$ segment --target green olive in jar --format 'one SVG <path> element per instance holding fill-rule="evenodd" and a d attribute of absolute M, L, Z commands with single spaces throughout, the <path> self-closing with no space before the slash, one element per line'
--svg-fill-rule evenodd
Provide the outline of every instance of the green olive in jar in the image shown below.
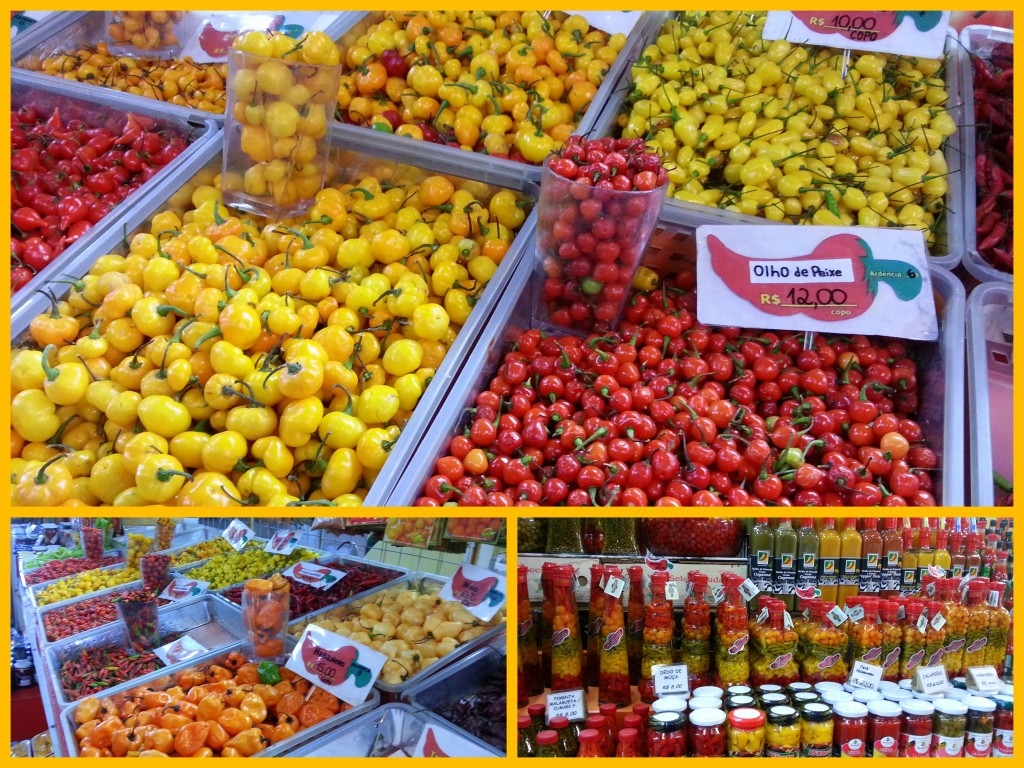
<path fill-rule="evenodd" d="M 517 533 L 518 549 L 519 553 L 544 553 L 546 544 L 548 532 L 548 521 L 543 518 L 519 518 L 517 522 L 518 528 Z"/>

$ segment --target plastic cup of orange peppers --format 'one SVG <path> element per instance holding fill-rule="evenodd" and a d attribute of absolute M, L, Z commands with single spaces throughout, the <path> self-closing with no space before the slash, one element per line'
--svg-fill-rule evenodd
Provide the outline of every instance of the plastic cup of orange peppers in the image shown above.
<path fill-rule="evenodd" d="M 290 586 L 286 579 L 276 575 L 270 579 L 253 579 L 245 583 L 242 595 L 242 609 L 243 621 L 247 634 L 247 655 L 251 658 L 262 660 L 280 660 L 284 657 L 290 602 Z"/>

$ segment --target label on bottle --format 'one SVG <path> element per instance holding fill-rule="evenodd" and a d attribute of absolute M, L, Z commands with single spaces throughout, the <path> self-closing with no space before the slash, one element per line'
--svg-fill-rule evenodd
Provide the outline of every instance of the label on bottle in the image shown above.
<path fill-rule="evenodd" d="M 624 588 L 626 583 L 623 579 L 612 577 L 606 583 L 603 591 L 614 598 L 620 597 Z"/>
<path fill-rule="evenodd" d="M 665 598 L 669 601 L 675 601 L 679 599 L 679 594 L 678 585 L 674 582 L 669 582 L 665 584 Z"/>
<path fill-rule="evenodd" d="M 709 591 L 708 598 L 708 603 L 713 606 L 720 604 L 724 600 L 725 594 L 725 586 L 719 585 L 714 587 Z"/>
<path fill-rule="evenodd" d="M 974 565 L 967 568 L 967 576 L 971 578 L 975 578 L 979 576 L 979 570 L 980 572 L 979 566 Z"/>
<path fill-rule="evenodd" d="M 999 599 L 999 592 L 995 590 L 990 590 L 988 593 L 988 597 L 987 602 L 989 606 L 994 607 L 999 607 L 1000 604 Z"/>
<path fill-rule="evenodd" d="M 794 625 L 791 617 L 788 611 L 783 611 L 783 618 L 784 628 L 788 630 L 793 628 Z"/>
<path fill-rule="evenodd" d="M 821 587 L 829 587 L 838 585 L 838 566 L 836 557 L 819 557 L 818 585 Z"/>
<path fill-rule="evenodd" d="M 825 744 L 812 744 L 802 743 L 800 754 L 803 757 L 833 757 L 833 746 L 831 743 Z"/>
<path fill-rule="evenodd" d="M 913 568 L 901 568 L 901 577 L 900 590 L 903 595 L 914 595 L 917 591 L 917 570 Z"/>
<path fill-rule="evenodd" d="M 900 552 L 894 550 L 886 553 L 882 564 L 880 583 L 880 590 L 894 592 L 900 590 L 900 577 L 901 573 L 900 564 Z"/>
<path fill-rule="evenodd" d="M 928 757 L 931 749 L 931 742 L 932 738 L 930 734 L 922 735 L 914 735 L 902 732 L 900 738 L 900 743 L 898 756 L 915 757 Z"/>
<path fill-rule="evenodd" d="M 864 740 L 855 738 L 841 744 L 840 747 L 841 752 L 840 757 L 864 757 L 866 753 L 866 744 Z"/>
<path fill-rule="evenodd" d="M 877 594 L 881 588 L 881 556 L 877 553 L 867 553 L 865 557 L 861 558 L 859 562 L 859 566 L 860 570 L 858 578 L 859 590 L 860 594 Z"/>
<path fill-rule="evenodd" d="M 782 553 L 775 558 L 774 589 L 775 596 L 784 595 L 794 595 L 796 588 L 796 559 L 793 553 Z"/>
<path fill-rule="evenodd" d="M 938 631 L 942 629 L 946 625 L 946 620 L 942 613 L 936 613 L 932 619 L 931 624 L 932 628 Z"/>
<path fill-rule="evenodd" d="M 826 614 L 834 626 L 838 627 L 847 620 L 847 615 L 839 606 L 835 606 Z"/>
<path fill-rule="evenodd" d="M 528 635 L 533 625 L 532 617 L 526 619 L 518 624 L 518 635 L 521 637 Z"/>
<path fill-rule="evenodd" d="M 858 576 L 859 558 L 853 557 L 842 557 L 840 560 L 840 571 L 839 584 L 842 586 L 858 586 Z"/>
<path fill-rule="evenodd" d="M 935 733 L 932 737 L 932 757 L 961 757 L 963 753 L 964 743 L 964 736 L 957 737 L 945 736 Z"/>
<path fill-rule="evenodd" d="M 798 589 L 814 588 L 817 584 L 818 570 L 818 559 L 815 553 L 804 553 L 801 557 L 798 569 L 797 576 L 796 585 Z"/>
<path fill-rule="evenodd" d="M 620 627 L 608 634 L 602 645 L 602 649 L 605 651 L 612 651 L 621 644 L 625 636 L 624 629 Z"/>
<path fill-rule="evenodd" d="M 923 614 L 917 619 L 916 626 L 919 631 L 923 633 L 926 632 L 928 624 L 927 618 Z"/>
<path fill-rule="evenodd" d="M 959 563 L 953 563 L 952 568 L 952 574 L 951 574 L 953 578 L 962 578 L 964 574 L 964 566 Z"/>
<path fill-rule="evenodd" d="M 757 587 L 759 591 L 772 591 L 774 587 L 773 580 L 773 567 L 772 558 L 770 550 L 757 550 L 750 556 L 750 578 Z"/>
<path fill-rule="evenodd" d="M 769 612 L 767 607 L 763 607 L 759 613 L 756 619 L 758 623 L 763 624 L 768 620 L 769 616 Z"/>
<path fill-rule="evenodd" d="M 852 605 L 846 612 L 848 617 L 851 622 L 856 622 L 862 620 L 865 615 L 864 608 L 860 605 Z"/>
<path fill-rule="evenodd" d="M 898 756 L 899 744 L 897 738 L 890 736 L 886 736 L 873 742 L 873 757 L 894 757 Z"/>
<path fill-rule="evenodd" d="M 965 757 L 976 758 L 982 758 L 990 756 L 992 749 L 992 733 L 977 733 L 969 731 L 965 733 Z"/>
<path fill-rule="evenodd" d="M 997 757 L 1004 758 L 1013 756 L 1013 729 L 995 729 L 993 735 L 992 756 Z"/>
<path fill-rule="evenodd" d="M 917 569 L 916 582 L 918 585 L 922 585 L 924 582 L 924 576 L 929 573 L 929 566 L 922 566 Z"/>

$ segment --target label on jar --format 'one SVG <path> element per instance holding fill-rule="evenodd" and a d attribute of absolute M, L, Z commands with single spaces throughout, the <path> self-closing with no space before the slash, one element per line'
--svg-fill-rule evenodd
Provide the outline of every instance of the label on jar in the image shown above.
<path fill-rule="evenodd" d="M 839 584 L 843 586 L 858 586 L 858 574 L 859 558 L 853 558 L 843 557 L 840 561 L 840 570 Z"/>
<path fill-rule="evenodd" d="M 943 736 L 937 733 L 932 735 L 932 747 L 933 757 L 962 757 L 964 746 L 964 737 Z"/>
<path fill-rule="evenodd" d="M 903 595 L 914 595 L 917 591 L 917 573 L 916 569 L 910 568 L 901 568 L 901 577 L 900 590 Z"/>
<path fill-rule="evenodd" d="M 945 617 L 941 613 L 937 613 L 933 618 L 931 622 L 931 626 L 937 631 L 941 630 L 945 626 L 946 622 Z"/>
<path fill-rule="evenodd" d="M 819 557 L 818 582 L 818 586 L 823 587 L 836 586 L 838 583 L 838 570 L 837 559 L 833 557 Z"/>
<path fill-rule="evenodd" d="M 1003 758 L 1013 756 L 1013 729 L 995 729 L 993 735 L 992 756 Z"/>
<path fill-rule="evenodd" d="M 854 738 L 840 744 L 840 757 L 864 757 L 866 753 L 866 743 L 862 739 Z"/>
<path fill-rule="evenodd" d="M 858 580 L 860 594 L 877 594 L 881 588 L 881 559 L 879 553 L 869 553 L 858 561 L 860 570 Z"/>
<path fill-rule="evenodd" d="M 926 631 L 928 624 L 927 618 L 922 614 L 916 622 L 916 626 L 919 631 L 923 633 Z"/>
<path fill-rule="evenodd" d="M 932 737 L 930 734 L 920 735 L 914 735 L 903 732 L 900 737 L 899 756 L 916 757 L 928 757 L 930 753 Z"/>
<path fill-rule="evenodd" d="M 954 563 L 952 567 L 952 578 L 961 578 L 964 574 L 964 568 L 962 564 Z"/>
<path fill-rule="evenodd" d="M 795 594 L 796 586 L 796 568 L 795 557 L 793 553 L 781 553 L 775 560 L 774 587 L 774 593 L 777 595 L 791 595 Z"/>
<path fill-rule="evenodd" d="M 708 594 L 708 603 L 713 606 L 720 604 L 724 600 L 725 594 L 725 587 L 720 585 L 711 588 Z"/>
<path fill-rule="evenodd" d="M 801 557 L 798 569 L 796 581 L 796 585 L 798 589 L 812 589 L 817 586 L 818 566 L 818 559 L 815 553 L 804 553 Z"/>
<path fill-rule="evenodd" d="M 992 733 L 978 733 L 969 731 L 965 733 L 965 757 L 976 758 L 982 758 L 990 756 L 992 749 Z"/>
<path fill-rule="evenodd" d="M 851 622 L 856 622 L 862 620 L 865 614 L 863 607 L 859 605 L 853 605 L 847 611 L 847 616 Z"/>
<path fill-rule="evenodd" d="M 833 746 L 831 743 L 825 744 L 812 744 L 802 743 L 800 755 L 803 757 L 833 757 Z"/>
<path fill-rule="evenodd" d="M 833 624 L 834 626 L 838 627 L 847 620 L 847 615 L 839 606 L 835 606 L 827 612 L 827 616 Z"/>
<path fill-rule="evenodd" d="M 900 588 L 900 557 L 901 553 L 898 551 L 891 551 L 886 553 L 881 567 L 880 588 L 881 591 L 898 591 Z"/>
<path fill-rule="evenodd" d="M 625 635 L 624 629 L 620 627 L 608 634 L 603 643 L 602 647 L 604 651 L 611 651 L 615 648 L 620 645 Z"/>
<path fill-rule="evenodd" d="M 894 757 L 898 756 L 898 752 L 899 744 L 897 738 L 890 736 L 886 736 L 873 742 L 873 757 Z"/>
<path fill-rule="evenodd" d="M 612 577 L 607 582 L 604 587 L 603 591 L 614 598 L 620 597 L 624 588 L 626 583 L 623 579 Z"/>
<path fill-rule="evenodd" d="M 773 582 L 773 577 L 772 558 L 770 550 L 757 550 L 750 556 L 750 579 L 756 586 L 759 592 L 768 591 L 772 591 L 774 587 Z M 747 596 L 747 600 L 752 599 Z"/>
<path fill-rule="evenodd" d="M 798 757 L 800 754 L 799 748 L 795 746 L 791 747 L 782 745 L 773 745 L 769 744 L 766 748 L 765 757 Z"/>

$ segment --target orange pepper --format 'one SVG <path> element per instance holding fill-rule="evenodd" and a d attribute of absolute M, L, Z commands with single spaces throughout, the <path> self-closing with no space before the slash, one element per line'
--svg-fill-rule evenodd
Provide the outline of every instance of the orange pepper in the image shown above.
<path fill-rule="evenodd" d="M 331 717 L 333 714 L 328 708 L 318 704 L 307 703 L 299 711 L 298 716 L 300 723 L 305 727 L 310 727 Z"/>
<path fill-rule="evenodd" d="M 206 680 L 211 683 L 216 682 L 230 680 L 232 676 L 231 672 L 223 666 L 217 665 L 212 665 L 206 672 Z"/>
<path fill-rule="evenodd" d="M 250 756 L 260 751 L 269 745 L 269 741 L 265 739 L 259 728 L 255 727 L 250 727 L 235 735 L 225 746 L 225 751 L 229 749 L 236 749 L 242 756 Z"/>
<path fill-rule="evenodd" d="M 243 665 L 237 669 L 235 676 L 235 682 L 240 685 L 245 684 L 254 684 L 259 683 L 258 665 L 250 662 Z"/>
<path fill-rule="evenodd" d="M 217 719 L 217 722 L 221 724 L 228 733 L 234 736 L 251 727 L 252 723 L 251 718 L 244 712 L 239 709 L 232 707 L 225 709 Z"/>
<path fill-rule="evenodd" d="M 191 722 L 180 729 L 176 735 L 173 744 L 176 753 L 186 757 L 191 756 L 204 746 L 205 741 L 208 735 L 210 726 L 208 722 Z"/>
<path fill-rule="evenodd" d="M 296 690 L 283 695 L 276 706 L 276 711 L 279 716 L 279 721 L 281 714 L 297 715 L 305 703 L 305 694 Z"/>
<path fill-rule="evenodd" d="M 220 751 L 232 736 L 217 720 L 209 720 L 209 730 L 205 741 L 205 745 L 215 751 Z"/>

